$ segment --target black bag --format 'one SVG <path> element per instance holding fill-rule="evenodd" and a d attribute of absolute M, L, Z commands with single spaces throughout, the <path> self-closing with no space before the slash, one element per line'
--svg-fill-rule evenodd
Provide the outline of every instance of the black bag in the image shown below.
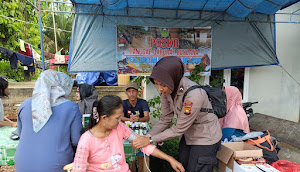
<path fill-rule="evenodd" d="M 191 86 L 184 94 L 182 101 L 183 102 L 188 93 L 192 90 L 199 88 L 201 88 L 205 90 L 212 105 L 212 108 L 214 109 L 205 108 L 201 108 L 200 111 L 203 112 L 213 113 L 217 115 L 219 119 L 220 118 L 223 118 L 226 114 L 227 110 L 226 95 L 225 93 L 221 88 L 208 86 L 194 85 L 195 86 Z"/>
<path fill-rule="evenodd" d="M 263 156 L 265 160 L 266 158 L 267 163 L 271 164 L 272 163 L 278 161 L 279 159 L 277 155 L 277 151 L 276 146 L 272 140 L 269 131 L 263 131 L 264 134 L 261 136 L 260 136 L 246 140 L 244 141 L 247 143 L 251 145 L 257 146 L 263 150 Z"/>

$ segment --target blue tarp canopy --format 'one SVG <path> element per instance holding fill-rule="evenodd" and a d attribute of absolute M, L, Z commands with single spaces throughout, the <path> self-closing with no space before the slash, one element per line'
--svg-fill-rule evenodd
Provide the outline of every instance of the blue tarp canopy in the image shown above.
<path fill-rule="evenodd" d="M 300 0 L 71 0 L 74 4 L 75 14 L 73 25 L 70 55 L 71 61 L 69 68 L 69 72 L 88 71 L 98 71 L 117 70 L 116 54 L 117 42 L 117 25 L 151 26 L 154 27 L 183 27 L 187 28 L 200 27 L 212 27 L 212 69 L 218 69 L 244 67 L 250 66 L 275 65 L 279 63 L 276 56 L 275 45 L 276 40 L 275 35 L 274 13 L 281 9 L 299 1 Z"/>
<path fill-rule="evenodd" d="M 280 9 L 284 7 L 299 1 L 300 0 L 72 0 L 72 2 L 79 4 L 86 4 L 103 5 L 103 9 L 118 9 L 133 8 L 156 9 L 181 10 L 198 11 L 200 10 L 222 12 L 226 11 L 226 13 L 236 17 L 246 17 L 250 13 L 255 11 L 259 13 L 266 14 L 274 14 Z"/>

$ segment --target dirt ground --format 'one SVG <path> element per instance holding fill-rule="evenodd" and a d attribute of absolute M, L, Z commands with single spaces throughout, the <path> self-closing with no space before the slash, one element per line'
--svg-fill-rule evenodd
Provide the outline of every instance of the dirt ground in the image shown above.
<path fill-rule="evenodd" d="M 15 172 L 15 167 L 13 166 L 0 166 L 0 172 Z"/>

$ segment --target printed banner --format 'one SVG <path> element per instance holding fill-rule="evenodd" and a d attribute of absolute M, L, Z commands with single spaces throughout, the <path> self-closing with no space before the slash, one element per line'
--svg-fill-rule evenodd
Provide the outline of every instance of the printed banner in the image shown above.
<path fill-rule="evenodd" d="M 200 28 L 171 28 L 149 27 L 137 26 L 117 25 L 117 50 L 118 74 L 133 75 L 150 75 L 155 64 L 162 58 L 170 56 L 175 56 L 181 59 L 185 67 L 185 75 L 189 75 L 190 72 L 193 71 L 194 67 L 198 64 L 202 65 L 205 71 L 200 74 L 203 76 L 209 76 L 211 71 L 211 60 L 212 38 L 211 29 L 210 27 Z"/>

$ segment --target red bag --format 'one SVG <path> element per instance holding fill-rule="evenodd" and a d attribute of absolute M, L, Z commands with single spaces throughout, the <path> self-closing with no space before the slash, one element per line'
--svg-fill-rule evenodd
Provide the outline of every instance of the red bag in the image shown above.
<path fill-rule="evenodd" d="M 279 160 L 275 162 L 270 165 L 272 166 L 278 170 L 282 172 L 300 172 L 300 165 L 299 163 L 295 163 L 290 161 L 284 160 Z"/>

